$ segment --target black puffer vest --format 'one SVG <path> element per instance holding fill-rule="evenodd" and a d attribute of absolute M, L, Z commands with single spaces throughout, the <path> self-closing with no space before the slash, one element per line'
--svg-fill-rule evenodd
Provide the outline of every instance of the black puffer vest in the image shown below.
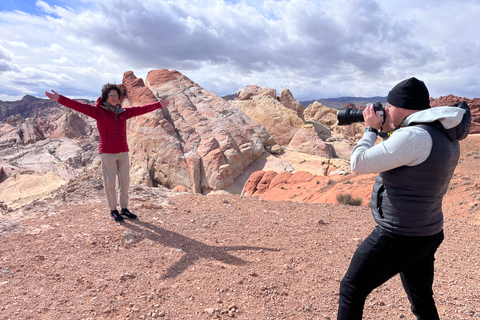
<path fill-rule="evenodd" d="M 402 166 L 379 174 L 374 185 L 370 203 L 374 219 L 379 226 L 387 231 L 395 234 L 411 236 L 427 236 L 436 234 L 442 230 L 443 226 L 442 200 L 447 190 L 450 181 L 459 159 L 460 150 L 458 141 L 453 141 L 449 139 L 445 131 L 440 123 L 435 122 L 430 124 L 416 124 L 429 133 L 433 141 L 432 149 L 428 158 L 421 164 L 414 166 Z"/>

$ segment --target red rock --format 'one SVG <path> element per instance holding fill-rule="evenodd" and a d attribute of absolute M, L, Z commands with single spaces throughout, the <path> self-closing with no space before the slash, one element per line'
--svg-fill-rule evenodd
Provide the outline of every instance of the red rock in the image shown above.
<path fill-rule="evenodd" d="M 256 191 L 254 195 L 256 196 L 259 195 L 263 194 L 267 189 L 268 191 L 271 182 L 273 178 L 278 175 L 278 173 L 274 171 L 267 171 L 262 177 L 262 178 L 257 185 Z"/>
<path fill-rule="evenodd" d="M 148 72 L 146 79 L 146 84 L 148 87 L 153 86 L 160 86 L 168 82 L 173 81 L 178 79 L 182 74 L 176 70 L 168 71 L 170 70 L 165 69 L 162 69 L 158 70 L 152 70 Z"/>
<path fill-rule="evenodd" d="M 156 102 L 157 100 L 155 96 L 149 88 L 145 86 L 143 79 L 136 77 L 132 71 L 128 71 L 124 73 L 122 82 L 126 89 L 126 96 L 130 103 L 130 105 L 138 106 Z"/>
<path fill-rule="evenodd" d="M 261 171 L 257 171 L 251 174 L 247 182 L 246 182 L 242 191 L 242 194 L 249 196 L 253 195 L 257 189 L 257 186 L 266 172 L 262 170 Z"/>
<path fill-rule="evenodd" d="M 188 192 L 187 188 L 186 187 L 182 185 L 179 185 L 175 187 L 174 186 L 173 190 L 179 192 Z"/>
<path fill-rule="evenodd" d="M 274 177 L 270 183 L 270 188 L 274 188 L 276 185 L 285 184 L 286 184 L 291 177 L 292 175 L 292 173 L 287 171 L 283 171 Z"/>
<path fill-rule="evenodd" d="M 298 171 L 294 173 L 293 174 L 287 182 L 289 184 L 295 184 L 297 183 L 308 182 L 315 178 L 316 177 L 312 174 L 308 172 L 304 171 Z"/>
<path fill-rule="evenodd" d="M 451 95 L 442 96 L 437 99 L 430 98 L 430 104 L 432 107 L 443 106 L 450 106 L 462 101 L 465 101 L 469 105 L 472 116 L 472 123 L 470 131 L 470 134 L 480 133 L 480 98 L 476 98 L 472 99 L 464 98 Z"/>

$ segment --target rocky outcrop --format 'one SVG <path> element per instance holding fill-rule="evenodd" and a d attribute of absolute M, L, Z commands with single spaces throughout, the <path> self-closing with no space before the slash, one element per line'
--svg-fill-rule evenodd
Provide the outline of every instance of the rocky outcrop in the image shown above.
<path fill-rule="evenodd" d="M 430 104 L 432 107 L 443 106 L 450 106 L 462 101 L 465 101 L 469 105 L 472 116 L 472 124 L 470 130 L 470 134 L 480 133 L 480 98 L 476 98 L 472 99 L 463 98 L 451 95 L 443 96 L 437 99 L 430 99 Z"/>
<path fill-rule="evenodd" d="M 305 109 L 305 115 L 306 123 L 310 124 L 314 126 L 320 138 L 331 147 L 334 152 L 335 157 L 337 157 L 348 160 L 355 143 L 359 139 L 363 136 L 364 125 L 360 123 L 356 123 L 344 126 L 338 126 L 337 115 L 338 111 L 322 105 L 316 100 Z"/>
<path fill-rule="evenodd" d="M 257 190 L 257 186 L 262 179 L 266 172 L 262 170 L 252 173 L 251 175 L 245 184 L 243 189 L 242 191 L 242 195 L 252 196 L 256 191 Z M 275 171 L 270 171 L 273 172 Z"/>
<path fill-rule="evenodd" d="M 95 164 L 99 158 L 98 151 L 98 142 L 87 140 L 86 141 L 64 138 L 60 139 L 47 139 L 24 145 L 18 145 L 14 148 L 9 148 L 2 150 L 1 154 L 0 163 L 16 166 L 20 168 L 42 172 L 54 172 L 65 179 L 69 179 L 77 177 L 90 167 Z"/>
<path fill-rule="evenodd" d="M 98 162 L 98 133 L 95 127 L 95 121 L 85 116 L 66 108 L 51 100 L 25 96 L 22 100 L 18 101 L 0 103 L 0 114 L 5 117 L 0 123 L 0 165 L 4 168 L 3 175 L 0 179 L 0 201 L 4 201 L 10 207 L 16 207 L 42 197 L 68 180 L 79 176 Z M 82 100 L 80 101 L 88 103 L 90 101 Z"/>
<path fill-rule="evenodd" d="M 337 110 L 329 108 L 323 105 L 317 101 L 315 101 L 306 108 L 304 112 L 304 116 L 306 121 L 310 120 L 318 122 L 323 124 L 327 126 L 334 126 L 337 122 Z"/>
<path fill-rule="evenodd" d="M 362 205 L 368 206 L 370 198 L 372 185 L 377 175 L 373 174 L 363 175 L 353 174 L 345 176 L 339 175 L 332 175 L 328 177 L 315 175 L 304 171 L 298 171 L 294 173 L 284 171 L 279 173 L 271 171 L 257 171 L 252 174 L 245 184 L 242 194 L 244 196 L 257 197 L 262 200 L 279 201 L 297 201 L 313 203 L 338 203 L 337 195 L 342 194 L 349 194 L 355 198 L 362 198 Z"/>
<path fill-rule="evenodd" d="M 0 138 L 0 150 L 20 145 L 24 145 L 34 143 L 37 141 L 44 140 L 45 136 L 43 132 L 38 125 L 33 119 L 26 119 L 28 120 L 21 119 L 20 121 L 21 115 L 16 115 L 15 120 L 14 126 L 11 124 L 7 124 L 2 126 Z"/>
<path fill-rule="evenodd" d="M 154 185 L 159 184 L 172 188 L 183 184 L 189 191 L 206 193 L 224 188 L 232 183 L 245 169 L 265 152 L 264 145 L 272 143 L 271 138 L 264 128 L 247 116 L 242 111 L 213 93 L 202 88 L 188 78 L 177 71 L 163 69 L 150 71 L 145 81 L 145 87 L 141 87 L 140 82 L 134 79 L 133 73 L 125 72 L 124 84 L 127 91 L 126 105 L 148 102 L 134 93 L 150 91 L 156 100 L 170 100 L 168 107 L 131 119 L 129 125 L 129 139 L 132 167 L 136 170 L 140 168 L 149 173 Z"/>
<path fill-rule="evenodd" d="M 51 138 L 71 138 L 69 139 L 78 138 L 83 136 L 87 136 L 87 132 L 91 133 L 92 129 L 88 127 L 88 123 L 81 117 L 75 112 L 65 112 L 60 118 L 56 120 L 51 123 L 53 129 L 50 135 Z"/>
<path fill-rule="evenodd" d="M 303 120 L 304 120 L 304 116 L 303 113 L 304 109 L 302 104 L 294 98 L 292 93 L 291 93 L 289 89 L 283 89 L 280 96 L 280 103 L 287 108 L 292 110 L 296 112 L 297 116 Z"/>
<path fill-rule="evenodd" d="M 277 98 L 275 90 L 268 88 L 261 88 L 257 86 L 248 86 L 237 93 L 238 98 L 233 100 L 232 103 L 244 112 L 251 118 L 262 125 L 278 144 L 284 146 L 288 145 L 298 129 L 302 128 L 305 123 L 302 117 L 299 116 L 299 112 L 303 112 L 303 107 L 299 107 L 296 101 L 290 93 L 285 91 L 281 98 Z"/>
<path fill-rule="evenodd" d="M 341 131 L 353 129 L 339 129 L 336 133 L 337 111 L 323 106 L 316 101 L 303 111 L 303 107 L 293 96 L 289 90 L 283 90 L 281 96 L 277 97 L 275 90 L 268 88 L 261 88 L 257 86 L 249 85 L 237 93 L 237 98 L 233 100 L 233 104 L 237 106 L 253 119 L 265 127 L 278 144 L 290 150 L 328 158 L 340 157 L 348 160 L 354 141 Z M 272 152 L 276 147 L 269 147 Z"/>
<path fill-rule="evenodd" d="M 142 78 L 137 78 L 132 71 L 128 71 L 124 73 L 123 78 L 122 84 L 126 89 L 126 93 L 125 98 L 129 101 L 128 105 L 143 105 L 153 103 L 157 101 L 155 95 L 146 87 L 144 82 Z M 127 103 L 123 103 L 124 107 Z"/>
<path fill-rule="evenodd" d="M 328 144 L 322 140 L 312 124 L 306 124 L 296 132 L 289 143 L 288 148 L 300 152 L 318 156 L 328 158 L 332 158 L 336 157 L 335 148 L 330 144 Z"/>

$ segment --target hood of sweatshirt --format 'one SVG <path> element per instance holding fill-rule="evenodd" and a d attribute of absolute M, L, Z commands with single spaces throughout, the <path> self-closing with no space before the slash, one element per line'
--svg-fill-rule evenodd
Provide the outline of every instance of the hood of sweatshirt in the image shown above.
<path fill-rule="evenodd" d="M 453 106 L 444 106 L 431 108 L 416 112 L 408 116 L 404 121 L 405 126 L 411 125 L 419 123 L 432 123 L 436 122 L 440 123 L 450 140 L 457 141 L 465 139 L 469 132 L 471 125 L 471 115 L 469 105 L 463 101 Z"/>

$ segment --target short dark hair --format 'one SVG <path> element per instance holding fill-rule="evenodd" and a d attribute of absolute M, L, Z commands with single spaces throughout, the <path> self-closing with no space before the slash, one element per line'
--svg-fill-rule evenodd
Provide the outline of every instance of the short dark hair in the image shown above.
<path fill-rule="evenodd" d="M 115 84 L 107 83 L 103 85 L 102 90 L 101 98 L 103 103 L 104 102 L 107 101 L 108 97 L 108 93 L 112 90 L 116 90 L 120 98 L 121 92 L 121 91 L 119 87 Z"/>

